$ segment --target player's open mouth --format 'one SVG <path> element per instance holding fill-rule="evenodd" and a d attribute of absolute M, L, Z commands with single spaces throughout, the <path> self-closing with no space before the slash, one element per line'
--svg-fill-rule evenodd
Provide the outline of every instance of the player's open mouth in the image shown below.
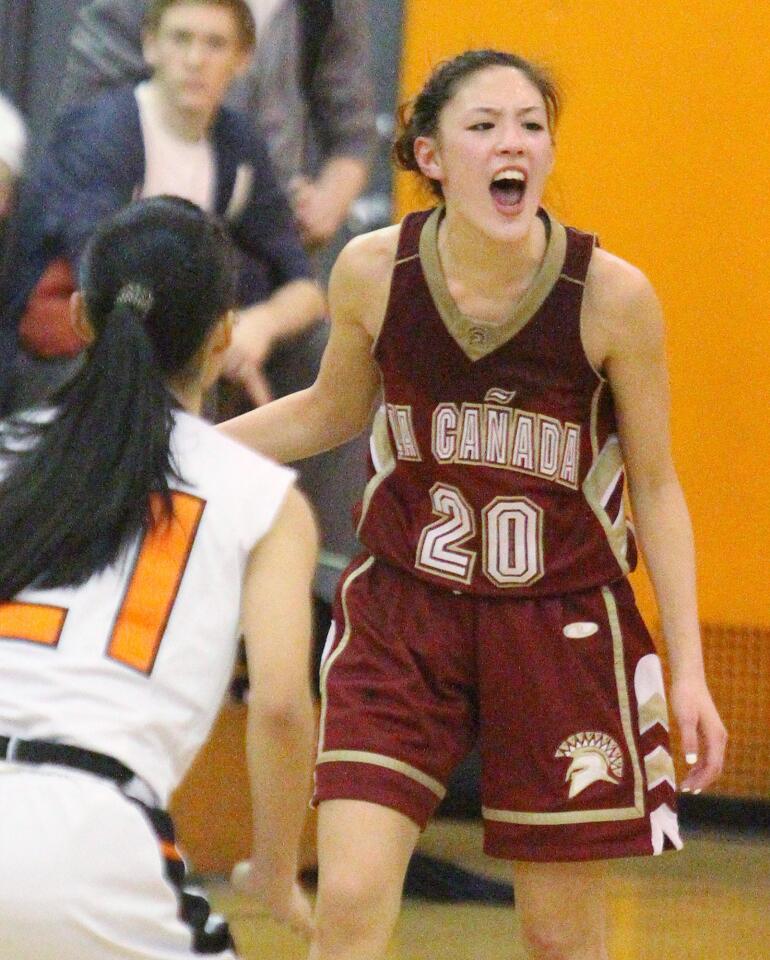
<path fill-rule="evenodd" d="M 520 205 L 526 190 L 526 175 L 520 170 L 509 169 L 496 174 L 490 185 L 490 191 L 496 205 L 504 210 L 512 210 Z"/>

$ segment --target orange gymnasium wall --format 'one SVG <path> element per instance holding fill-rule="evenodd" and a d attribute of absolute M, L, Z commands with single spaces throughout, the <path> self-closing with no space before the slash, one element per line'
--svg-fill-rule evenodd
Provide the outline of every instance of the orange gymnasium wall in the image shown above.
<path fill-rule="evenodd" d="M 770 277 L 767 210 L 770 155 L 765 123 L 770 84 L 766 41 L 769 25 L 766 5 L 755 0 L 693 0 L 683 3 L 653 0 L 639 5 L 611 0 L 483 0 L 406 0 L 402 98 L 413 96 L 436 61 L 473 46 L 498 46 L 541 60 L 552 68 L 565 94 L 565 109 L 557 137 L 557 162 L 546 204 L 565 222 L 599 233 L 603 246 L 643 268 L 656 288 L 666 311 L 673 397 L 674 452 L 692 515 L 697 543 L 701 618 L 706 624 L 770 628 L 769 572 L 765 565 L 770 537 L 770 451 L 768 371 L 770 352 Z M 398 176 L 396 198 L 398 216 L 426 204 L 409 175 Z M 636 585 L 644 612 L 655 622 L 649 583 L 637 574 Z"/>

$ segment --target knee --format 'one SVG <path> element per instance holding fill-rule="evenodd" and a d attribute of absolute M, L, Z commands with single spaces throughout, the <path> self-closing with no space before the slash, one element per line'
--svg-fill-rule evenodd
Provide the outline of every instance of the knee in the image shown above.
<path fill-rule="evenodd" d="M 355 939 L 372 926 L 381 922 L 381 918 L 391 912 L 392 907 L 391 900 L 395 899 L 397 903 L 400 898 L 400 891 L 394 894 L 382 880 L 362 870 L 356 871 L 337 864 L 331 871 L 320 872 L 316 911 L 317 932 L 322 939 L 326 933 L 333 932 L 334 938 L 347 937 Z"/>
<path fill-rule="evenodd" d="M 557 917 L 547 921 L 522 919 L 522 935 L 532 960 L 605 960 L 606 956 L 603 930 L 593 928 L 587 925 L 561 923 Z"/>

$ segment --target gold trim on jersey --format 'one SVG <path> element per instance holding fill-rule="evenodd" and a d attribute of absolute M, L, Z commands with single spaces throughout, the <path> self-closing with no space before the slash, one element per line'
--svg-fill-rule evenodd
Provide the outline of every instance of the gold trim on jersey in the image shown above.
<path fill-rule="evenodd" d="M 330 670 L 336 660 L 345 649 L 350 639 L 350 627 L 347 608 L 347 593 L 352 583 L 372 566 L 374 562 L 374 556 L 368 556 L 365 561 L 348 575 L 343 584 L 340 593 L 345 625 L 343 634 L 337 646 L 324 656 L 322 661 L 319 678 L 319 684 L 321 703 L 319 722 L 318 755 L 320 756 L 323 751 L 327 705 L 327 683 Z"/>
<path fill-rule="evenodd" d="M 626 747 L 629 753 L 634 786 L 633 797 L 633 806 L 624 807 L 554 812 L 518 811 L 482 807 L 483 818 L 490 821 L 527 825 L 552 825 L 578 823 L 619 821 L 642 818 L 645 814 L 644 797 L 644 784 L 639 757 L 635 742 L 630 697 L 626 678 L 623 639 L 615 599 L 610 588 L 602 587 L 602 595 L 607 613 L 613 647 L 613 661 L 618 701 L 618 706 Z"/>
<path fill-rule="evenodd" d="M 347 603 L 347 595 L 351 585 L 357 578 L 369 570 L 376 560 L 370 556 L 345 579 L 340 592 L 345 628 L 338 644 L 329 653 L 324 655 L 322 662 L 319 681 L 321 701 L 317 758 L 316 763 L 341 762 L 368 763 L 398 772 L 421 784 L 437 796 L 440 801 L 446 795 L 446 788 L 438 781 L 416 768 L 400 760 L 372 752 L 350 749 L 324 750 L 325 730 L 328 701 L 328 677 L 334 663 L 346 648 L 350 640 L 351 631 Z"/>
<path fill-rule="evenodd" d="M 370 440 L 370 449 L 373 464 L 376 472 L 366 485 L 363 495 L 361 516 L 357 529 L 357 533 L 361 531 L 373 496 L 377 489 L 395 469 L 397 464 L 396 457 L 391 445 L 388 430 L 387 408 L 383 404 L 377 411 L 373 419 Z"/>
<path fill-rule="evenodd" d="M 592 396 L 590 412 L 590 435 L 592 451 L 592 456 L 595 461 L 599 454 L 598 441 L 598 416 L 599 404 L 606 381 L 602 380 L 596 387 Z"/>
<path fill-rule="evenodd" d="M 669 783 L 672 789 L 676 790 L 676 775 L 673 761 L 669 752 L 663 746 L 659 746 L 653 751 L 644 757 L 645 770 L 647 778 L 647 789 L 652 790 L 664 781 Z"/>
<path fill-rule="evenodd" d="M 625 513 L 625 506 L 622 500 L 616 517 L 612 520 L 606 510 L 606 505 L 622 478 L 624 471 L 622 453 L 618 437 L 614 434 L 609 436 L 600 452 L 594 454 L 594 461 L 582 484 L 582 491 L 589 506 L 599 521 L 605 533 L 609 545 L 624 576 L 630 572 L 630 565 L 628 561 L 628 537 Z M 595 417 L 592 409 L 591 428 L 592 448 L 597 448 L 595 424 Z"/>
<path fill-rule="evenodd" d="M 317 763 L 346 762 L 367 763 L 397 772 L 417 782 L 429 790 L 441 801 L 446 794 L 446 788 L 438 781 L 409 764 L 388 756 L 366 751 L 350 750 L 337 750 L 327 751 L 317 757 Z"/>
<path fill-rule="evenodd" d="M 634 728 L 632 719 L 631 700 L 626 679 L 624 644 L 615 598 L 610 587 L 604 586 L 601 591 L 607 612 L 613 643 L 614 666 L 620 713 L 625 741 L 630 756 L 634 779 L 634 805 L 640 812 L 640 816 L 644 812 L 643 783 L 640 762 L 634 737 Z"/>
<path fill-rule="evenodd" d="M 567 237 L 565 227 L 544 211 L 547 220 L 548 239 L 544 258 L 532 283 L 506 320 L 499 324 L 474 320 L 461 312 L 450 294 L 442 269 L 438 249 L 438 229 L 444 211 L 444 207 L 437 207 L 424 224 L 419 238 L 419 253 L 426 282 L 437 309 L 448 332 L 470 360 L 476 361 L 495 351 L 521 331 L 541 307 L 562 274 L 567 248 Z"/>
<path fill-rule="evenodd" d="M 596 367 L 589 356 L 585 346 L 586 305 L 586 298 L 583 296 L 581 300 L 579 323 L 579 327 L 580 341 L 583 348 L 583 353 L 586 361 L 594 372 L 598 379 L 602 382 L 606 382 L 606 378 L 600 368 Z M 592 239 L 592 246 L 591 253 L 589 257 L 589 269 L 590 267 L 590 261 L 597 246 L 597 237 L 594 235 Z M 562 274 L 563 279 L 572 279 L 572 282 L 581 283 L 573 278 L 569 278 Z M 581 284 L 585 288 L 585 281 Z"/>
<path fill-rule="evenodd" d="M 639 705 L 639 723 L 640 733 L 644 733 L 659 723 L 668 733 L 669 729 L 669 718 L 666 700 L 663 694 L 656 693 L 645 702 Z"/>

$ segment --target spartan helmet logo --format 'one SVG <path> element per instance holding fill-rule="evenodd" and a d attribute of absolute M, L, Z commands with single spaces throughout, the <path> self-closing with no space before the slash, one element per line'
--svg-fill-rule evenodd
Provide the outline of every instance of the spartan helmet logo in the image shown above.
<path fill-rule="evenodd" d="M 570 781 L 569 798 L 573 798 L 593 783 L 603 781 L 615 784 L 619 782 L 623 774 L 623 757 L 620 748 L 614 739 L 603 733 L 595 731 L 579 733 L 571 736 L 561 743 L 554 756 L 558 758 L 569 757 L 572 761 L 565 775 L 565 781 Z"/>

